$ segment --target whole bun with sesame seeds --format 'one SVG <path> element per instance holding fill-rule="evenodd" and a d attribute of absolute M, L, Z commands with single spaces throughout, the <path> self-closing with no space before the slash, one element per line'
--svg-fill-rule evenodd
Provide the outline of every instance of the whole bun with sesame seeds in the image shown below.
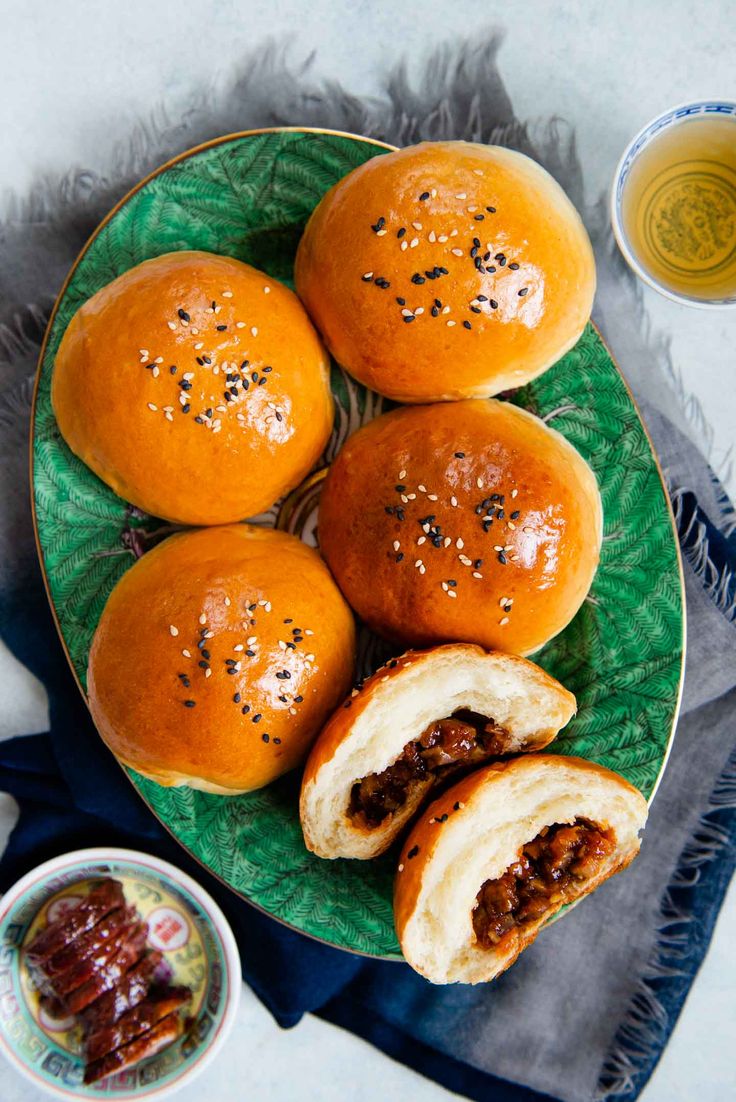
<path fill-rule="evenodd" d="M 319 729 L 347 690 L 352 678 L 355 652 L 355 629 L 352 615 L 319 555 L 292 535 L 246 524 L 203 529 L 174 535 L 149 552 L 123 575 L 107 600 L 91 646 L 87 683 L 90 710 L 100 735 L 121 763 L 164 786 L 183 785 L 228 796 L 260 788 L 300 763 Z"/>
<path fill-rule="evenodd" d="M 181 251 L 148 260 L 121 275 L 81 305 L 67 327 L 55 359 L 51 397 L 59 428 L 69 448 L 120 496 L 144 511 L 178 523 L 197 525 L 228 523 L 259 514 L 302 480 L 319 458 L 329 437 L 334 417 L 327 355 L 298 298 L 285 286 L 239 260 L 203 252 Z"/>
<path fill-rule="evenodd" d="M 434 789 L 472 768 L 505 754 L 535 751 L 548 745 L 576 712 L 575 696 L 529 660 L 464 644 L 451 644 L 424 651 L 409 651 L 376 672 L 337 709 L 320 734 L 307 760 L 302 783 L 300 813 L 306 847 L 321 857 L 372 858 L 387 850 Z"/>
<path fill-rule="evenodd" d="M 335 358 L 361 383 L 401 403 L 490 396 L 525 384 L 552 365 L 577 342 L 590 316 L 596 282 L 593 252 L 581 218 L 559 185 L 540 165 L 524 155 L 501 147 L 453 141 L 426 142 L 373 158 L 351 172 L 325 195 L 311 216 L 297 252 L 296 288 Z"/>
<path fill-rule="evenodd" d="M 602 509 L 595 474 L 572 445 L 534 415 L 508 402 L 490 399 L 405 407 L 378 417 L 349 437 L 329 470 L 321 493 L 318 530 L 321 551 L 348 601 L 369 627 L 387 638 L 420 647 L 450 641 L 475 642 L 484 647 L 524 655 L 535 651 L 567 626 L 586 597 L 598 563 L 602 536 Z"/>
<path fill-rule="evenodd" d="M 395 880 L 394 913 L 397 934 L 407 963 L 433 983 L 477 983 L 492 980 L 510 966 L 560 908 L 589 894 L 636 858 L 648 811 L 643 795 L 618 774 L 582 758 L 533 753 L 482 768 L 449 789 L 424 811 L 404 843 Z"/>

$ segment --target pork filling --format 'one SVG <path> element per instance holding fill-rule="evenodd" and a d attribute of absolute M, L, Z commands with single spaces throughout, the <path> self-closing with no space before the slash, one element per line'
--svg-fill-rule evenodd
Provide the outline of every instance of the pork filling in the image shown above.
<path fill-rule="evenodd" d="M 571 824 L 554 824 L 545 828 L 531 841 L 522 847 L 517 859 L 500 878 L 486 881 L 479 891 L 473 915 L 473 925 L 478 944 L 484 948 L 494 947 L 513 927 L 522 927 L 540 918 L 552 907 L 577 897 L 584 883 L 594 877 L 616 846 L 611 833 L 582 818 Z"/>
<path fill-rule="evenodd" d="M 413 794 L 429 780 L 434 784 L 439 779 L 508 752 L 510 741 L 509 732 L 493 720 L 468 710 L 460 710 L 450 717 L 431 723 L 417 740 L 407 743 L 396 761 L 380 773 L 371 774 L 356 782 L 352 788 L 348 812 L 351 818 L 359 818 L 369 828 L 376 828 L 389 816 L 402 807 Z"/>

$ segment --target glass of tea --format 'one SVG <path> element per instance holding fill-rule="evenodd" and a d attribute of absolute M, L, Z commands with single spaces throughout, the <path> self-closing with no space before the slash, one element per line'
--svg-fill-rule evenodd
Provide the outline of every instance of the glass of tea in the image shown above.
<path fill-rule="evenodd" d="M 667 297 L 686 304 L 704 307 L 736 306 L 736 102 L 705 100 L 676 107 L 649 122 L 636 136 L 621 157 L 614 179 L 611 200 L 612 227 L 619 246 L 630 267 L 646 282 Z"/>

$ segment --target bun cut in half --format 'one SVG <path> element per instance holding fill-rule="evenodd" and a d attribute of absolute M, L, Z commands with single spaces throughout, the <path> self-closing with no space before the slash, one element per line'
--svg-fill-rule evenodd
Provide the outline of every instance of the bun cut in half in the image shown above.
<path fill-rule="evenodd" d="M 588 593 L 599 559 L 602 533 L 602 508 L 595 475 L 575 447 L 533 414 L 502 400 L 471 400 L 398 409 L 380 416 L 350 436 L 332 464 L 324 483 L 319 507 L 319 541 L 322 552 L 348 602 L 375 632 L 410 646 L 427 646 L 450 641 L 473 642 L 486 648 L 529 655 L 562 630 L 574 616 Z"/>
<path fill-rule="evenodd" d="M 640 847 L 639 833 L 647 819 L 647 805 L 641 793 L 619 775 L 584 759 L 541 754 L 522 757 L 481 769 L 447 791 L 425 811 L 405 842 L 397 874 L 394 901 L 396 929 L 405 958 L 414 969 L 434 983 L 476 983 L 491 980 L 508 968 L 537 935 L 544 923 L 564 905 L 588 894 L 634 859 Z"/>
<path fill-rule="evenodd" d="M 326 194 L 310 218 L 297 253 L 295 273 L 297 290 L 336 359 L 361 383 L 399 402 L 419 402 L 488 396 L 526 384 L 559 359 L 578 340 L 590 315 L 595 288 L 595 266 L 591 244 L 579 215 L 559 185 L 539 164 L 521 153 L 497 146 L 450 141 L 428 142 L 374 157 L 351 172 Z"/>
<path fill-rule="evenodd" d="M 408 652 L 375 673 L 328 721 L 310 755 L 303 776 L 300 811 L 306 846 L 320 857 L 370 859 L 386 850 L 419 808 L 431 790 L 451 776 L 499 755 L 537 750 L 547 745 L 576 712 L 575 697 L 533 663 L 518 657 L 484 651 L 476 645 L 444 645 L 425 652 Z"/>

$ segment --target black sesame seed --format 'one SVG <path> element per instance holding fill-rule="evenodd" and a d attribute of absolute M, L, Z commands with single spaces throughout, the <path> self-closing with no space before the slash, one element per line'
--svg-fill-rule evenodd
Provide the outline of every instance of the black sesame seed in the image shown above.
<path fill-rule="evenodd" d="M 268 733 L 264 732 L 261 737 L 262 737 L 262 742 L 267 743 L 270 741 L 270 737 Z"/>
<path fill-rule="evenodd" d="M 262 373 L 265 374 L 272 372 L 272 366 L 266 366 L 262 368 Z"/>
<path fill-rule="evenodd" d="M 266 384 L 268 380 L 264 377 L 261 377 L 258 381 L 258 385 L 261 386 Z"/>
<path fill-rule="evenodd" d="M 474 566 L 476 570 L 477 570 L 481 568 L 483 564 L 483 560 L 482 559 L 478 559 L 474 561 Z"/>
<path fill-rule="evenodd" d="M 508 265 L 510 270 L 519 270 L 519 264 L 515 262 L 513 262 Z"/>
<path fill-rule="evenodd" d="M 405 298 L 401 297 L 397 297 L 396 300 L 397 304 L 401 306 L 405 306 L 406 302 Z"/>
<path fill-rule="evenodd" d="M 365 282 L 371 282 L 372 278 L 373 278 L 371 274 L 365 273 L 361 276 L 361 280 Z"/>
<path fill-rule="evenodd" d="M 216 330 L 220 332 L 225 331 L 226 331 L 228 325 L 222 324 L 216 326 Z"/>
<path fill-rule="evenodd" d="M 495 213 L 497 209 L 493 206 L 488 205 L 490 206 L 486 206 L 486 211 L 490 213 Z"/>
<path fill-rule="evenodd" d="M 352 705 L 352 700 L 348 699 L 344 702 L 343 707 L 346 709 L 351 707 Z"/>
<path fill-rule="evenodd" d="M 406 486 L 403 484 L 396 484 L 395 487 L 396 492 L 402 493 L 406 491 Z"/>
<path fill-rule="evenodd" d="M 439 307 L 433 306 L 431 309 L 431 314 L 434 318 L 438 316 L 440 312 L 438 308 Z"/>
<path fill-rule="evenodd" d="M 181 408 L 181 411 L 186 414 L 190 411 L 191 407 L 189 403 L 185 403 Z"/>
<path fill-rule="evenodd" d="M 199 424 L 203 424 L 204 420 L 201 416 L 197 415 L 196 417 L 195 415 L 195 422 Z"/>
<path fill-rule="evenodd" d="M 205 409 L 205 413 L 206 417 L 211 418 L 213 414 L 213 412 L 212 408 Z"/>
<path fill-rule="evenodd" d="M 262 718 L 262 714 L 261 713 L 257 713 L 252 716 L 252 722 L 254 723 L 258 723 L 261 719 Z"/>
<path fill-rule="evenodd" d="M 400 239 L 401 238 L 406 234 L 406 229 L 405 227 L 401 227 L 397 232 L 396 236 Z"/>
<path fill-rule="evenodd" d="M 233 702 L 237 704 L 241 702 L 241 694 L 237 691 L 233 696 Z"/>
<path fill-rule="evenodd" d="M 186 700 L 183 702 L 184 706 L 188 708 L 192 708 L 196 706 L 196 702 L 193 700 Z"/>
<path fill-rule="evenodd" d="M 472 329 L 472 325 L 469 321 L 465 320 L 464 322 L 463 320 L 463 326 L 468 330 Z"/>
<path fill-rule="evenodd" d="M 205 356 L 202 357 L 206 365 L 211 365 L 212 361 L 209 357 L 205 355 Z"/>
<path fill-rule="evenodd" d="M 491 257 L 490 251 L 486 251 L 483 255 L 483 259 L 485 263 L 486 262 L 490 259 L 490 255 Z M 491 270 L 495 272 L 495 267 Z M 490 270 L 492 269 L 487 269 Z"/>
<path fill-rule="evenodd" d="M 178 315 L 180 319 L 186 322 L 190 322 L 190 316 L 184 309 L 180 308 L 178 310 Z"/>
<path fill-rule="evenodd" d="M 395 560 L 398 564 L 399 563 L 404 560 L 404 553 L 400 552 L 396 554 Z"/>
<path fill-rule="evenodd" d="M 287 703 L 287 697 L 281 694 L 278 698 L 279 701 L 283 703 Z"/>
<path fill-rule="evenodd" d="M 410 860 L 417 856 L 419 852 L 419 847 L 420 846 L 416 845 L 410 849 L 406 857 Z"/>
<path fill-rule="evenodd" d="M 498 303 L 495 299 L 490 299 L 489 302 L 490 307 L 494 310 L 498 308 Z"/>
<path fill-rule="evenodd" d="M 476 306 L 471 306 L 470 308 L 471 312 L 478 314 L 482 313 L 481 312 L 481 308 Z"/>
<path fill-rule="evenodd" d="M 252 649 L 248 649 L 244 652 L 246 656 L 250 657 L 254 657 L 256 652 Z"/>
<path fill-rule="evenodd" d="M 478 252 L 479 246 L 474 245 L 471 249 L 469 254 L 471 258 L 475 258 L 477 256 Z"/>
<path fill-rule="evenodd" d="M 250 709 L 250 705 L 246 704 L 241 708 L 241 713 L 245 715 L 249 713 Z"/>
<path fill-rule="evenodd" d="M 465 453 L 459 451 L 454 453 L 454 456 L 459 459 L 465 458 Z"/>
<path fill-rule="evenodd" d="M 278 737 L 274 737 L 272 742 L 276 745 L 280 745 L 282 740 Z"/>
<path fill-rule="evenodd" d="M 442 275 L 448 275 L 450 271 L 444 267 L 440 266 L 439 265 L 438 270 Z"/>
<path fill-rule="evenodd" d="M 198 666 L 203 669 L 205 669 L 209 668 L 209 664 L 206 660 L 201 660 L 198 662 Z"/>
<path fill-rule="evenodd" d="M 169 367 L 169 371 L 171 375 L 175 375 L 177 372 L 177 367 L 176 365 L 172 365 Z"/>
<path fill-rule="evenodd" d="M 394 511 L 394 507 L 392 506 L 384 506 L 384 510 L 387 515 L 393 515 Z"/>
<path fill-rule="evenodd" d="M 523 297 L 527 295 L 529 290 L 529 288 L 527 287 L 523 287 L 525 288 L 521 288 L 518 292 L 518 297 Z"/>
<path fill-rule="evenodd" d="M 412 315 L 405 315 L 402 319 L 404 323 L 410 323 L 414 321 L 416 316 Z"/>
<path fill-rule="evenodd" d="M 474 220 L 479 221 L 483 221 L 485 216 L 482 214 L 477 214 L 474 216 Z"/>
<path fill-rule="evenodd" d="M 299 703 L 303 702 L 303 698 L 304 699 L 302 695 L 298 695 L 294 697 L 294 699 L 295 703 Z"/>
<path fill-rule="evenodd" d="M 510 519 L 514 520 L 518 519 L 520 515 L 520 511 L 518 510 L 514 510 L 510 515 Z"/>
<path fill-rule="evenodd" d="M 419 201 L 425 201 L 430 198 L 430 192 L 426 191 L 422 193 L 421 193 L 419 197 Z"/>
<path fill-rule="evenodd" d="M 202 657 L 208 660 L 209 660 L 211 656 L 209 651 L 206 649 L 202 649 L 201 651 Z"/>
<path fill-rule="evenodd" d="M 498 556 L 498 560 L 502 565 L 506 565 L 507 561 L 507 559 L 504 553 L 505 552 L 499 552 Z"/>
<path fill-rule="evenodd" d="M 250 363 L 249 359 L 245 359 L 241 364 L 241 371 L 245 371 L 249 367 Z"/>
<path fill-rule="evenodd" d="M 196 362 L 201 366 L 203 366 L 204 362 L 202 358 L 198 356 L 196 358 Z"/>
<path fill-rule="evenodd" d="M 411 282 L 416 285 L 421 285 L 425 283 L 425 278 L 419 273 L 414 273 L 411 278 Z"/>

